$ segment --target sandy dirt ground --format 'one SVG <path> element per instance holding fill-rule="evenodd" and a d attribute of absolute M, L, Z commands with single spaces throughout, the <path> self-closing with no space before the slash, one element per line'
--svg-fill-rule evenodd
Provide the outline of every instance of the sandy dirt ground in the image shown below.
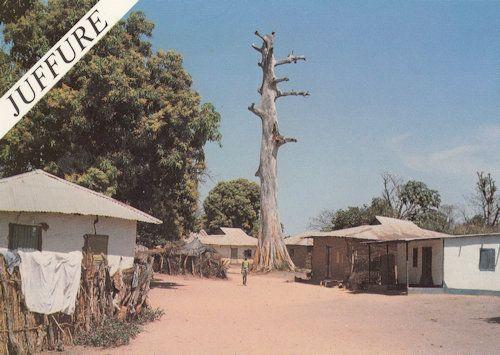
<path fill-rule="evenodd" d="M 127 346 L 98 352 L 108 354 L 130 353 L 135 354 L 260 354 L 403 353 L 474 353 L 489 354 L 500 353 L 500 297 L 484 296 L 422 295 L 400 295 L 354 294 L 347 291 L 291 282 L 293 274 L 250 275 L 248 287 L 242 286 L 238 269 L 232 269 L 229 280 L 202 280 L 194 278 L 159 275 L 150 295 L 151 305 L 165 309 L 165 314 L 161 320 L 147 325 L 142 333 Z M 96 350 L 74 348 L 71 353 L 92 352 Z"/>

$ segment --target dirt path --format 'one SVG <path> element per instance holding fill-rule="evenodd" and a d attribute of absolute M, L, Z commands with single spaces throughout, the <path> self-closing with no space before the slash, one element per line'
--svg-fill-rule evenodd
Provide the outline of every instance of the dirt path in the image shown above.
<path fill-rule="evenodd" d="M 383 295 L 351 294 L 346 291 L 290 282 L 292 276 L 288 274 L 274 274 L 262 276 L 251 276 L 247 287 L 242 286 L 237 270 L 232 270 L 228 281 L 208 280 L 160 275 L 151 294 L 151 305 L 165 309 L 165 315 L 161 320 L 151 324 L 129 346 L 104 351 L 104 353 L 115 354 L 127 352 L 135 354 L 266 354 L 381 353 L 500 353 L 500 297 L 432 295 L 388 296 Z"/>

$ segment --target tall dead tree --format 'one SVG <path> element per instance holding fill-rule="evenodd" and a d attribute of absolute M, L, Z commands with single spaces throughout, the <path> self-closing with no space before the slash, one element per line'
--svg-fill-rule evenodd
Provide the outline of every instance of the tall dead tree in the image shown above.
<path fill-rule="evenodd" d="M 301 91 L 282 91 L 278 88 L 278 84 L 290 80 L 286 77 L 277 78 L 274 71 L 277 66 L 305 61 L 305 57 L 292 54 L 281 60 L 276 60 L 274 56 L 274 48 L 275 32 L 262 36 L 257 30 L 254 34 L 262 40 L 261 46 L 253 44 L 252 47 L 261 54 L 261 60 L 258 64 L 263 74 L 262 83 L 258 91 L 261 96 L 259 104 L 252 103 L 248 109 L 260 118 L 262 123 L 262 134 L 260 158 L 260 164 L 256 174 L 260 179 L 261 187 L 260 228 L 258 246 L 255 258 L 254 268 L 259 271 L 267 271 L 275 269 L 294 269 L 294 265 L 288 253 L 284 243 L 282 230 L 279 218 L 277 200 L 277 157 L 279 148 L 289 142 L 296 142 L 296 138 L 287 138 L 280 134 L 278 126 L 278 118 L 275 101 L 280 97 L 293 96 L 308 96 L 309 92 Z"/>

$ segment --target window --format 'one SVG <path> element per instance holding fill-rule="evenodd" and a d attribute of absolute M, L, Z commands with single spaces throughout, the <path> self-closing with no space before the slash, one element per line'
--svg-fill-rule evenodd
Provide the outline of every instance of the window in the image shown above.
<path fill-rule="evenodd" d="M 480 251 L 479 269 L 482 271 L 495 271 L 495 249 L 490 248 L 486 249 L 487 248 L 481 248 Z"/>
<path fill-rule="evenodd" d="M 103 261 L 103 255 L 107 257 L 108 251 L 108 236 L 104 235 L 84 235 L 84 251 L 92 254 L 94 262 L 99 262 Z"/>
<path fill-rule="evenodd" d="M 238 257 L 238 248 L 231 248 L 231 259 L 237 259 Z"/>
<path fill-rule="evenodd" d="M 26 249 L 41 250 L 42 246 L 42 231 L 41 227 L 37 226 L 27 225 L 13 224 L 9 224 L 9 231 L 8 248 L 12 250 L 19 249 Z"/>
<path fill-rule="evenodd" d="M 250 249 L 246 249 L 244 252 L 244 256 L 248 258 L 251 258 L 252 256 L 252 250 Z"/>
<path fill-rule="evenodd" d="M 289 255 L 290 257 L 294 257 L 294 250 L 292 247 L 289 251 Z"/>
<path fill-rule="evenodd" d="M 413 256 L 412 261 L 413 263 L 413 267 L 418 267 L 418 248 L 413 248 Z"/>

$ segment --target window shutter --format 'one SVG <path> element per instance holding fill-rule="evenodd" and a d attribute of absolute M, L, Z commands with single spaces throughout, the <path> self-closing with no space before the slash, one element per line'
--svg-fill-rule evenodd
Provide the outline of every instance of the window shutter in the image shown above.
<path fill-rule="evenodd" d="M 495 249 L 489 248 L 481 248 L 480 251 L 479 269 L 483 271 L 495 271 Z"/>
<path fill-rule="evenodd" d="M 13 224 L 9 224 L 9 239 L 8 248 L 12 250 L 21 249 L 40 250 L 41 252 L 42 246 L 42 229 L 38 226 L 27 225 Z"/>

